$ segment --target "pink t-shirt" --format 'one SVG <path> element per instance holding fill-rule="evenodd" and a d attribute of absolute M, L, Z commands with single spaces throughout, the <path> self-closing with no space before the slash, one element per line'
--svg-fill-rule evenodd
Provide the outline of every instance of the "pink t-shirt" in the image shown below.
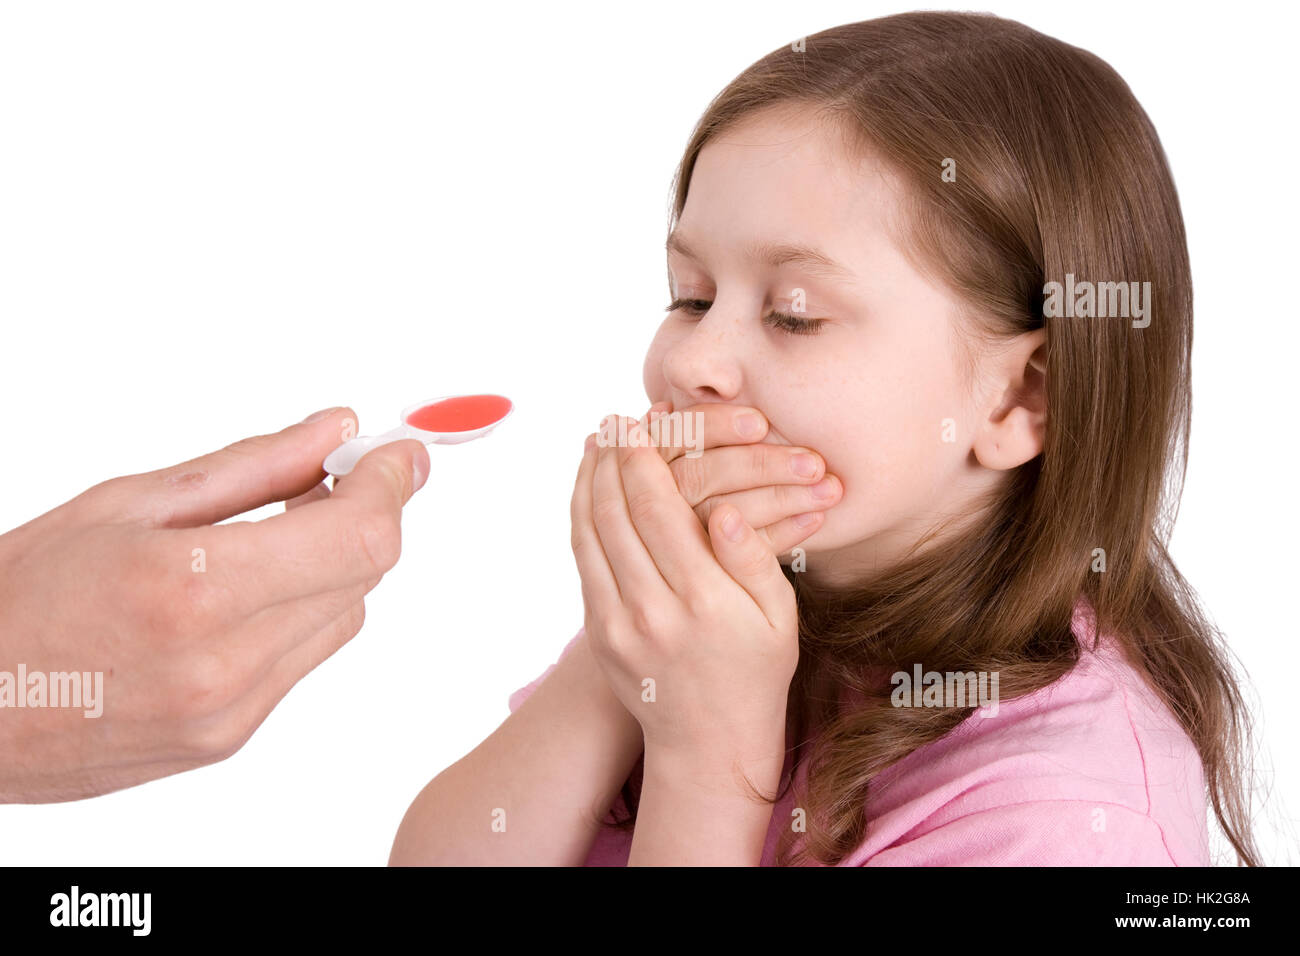
<path fill-rule="evenodd" d="M 1193 743 L 1107 635 L 1095 642 L 1093 621 L 1085 603 L 1074 613 L 1073 630 L 1083 650 L 1075 668 L 1054 683 L 1020 699 L 999 702 L 996 716 L 972 715 L 944 738 L 922 747 L 882 772 L 872 783 L 867 838 L 841 865 L 1034 865 L 1209 866 L 1205 786 L 1201 762 Z M 627 865 L 632 834 L 604 827 L 584 863 L 589 866 Z M 793 787 L 774 808 L 761 863 L 773 866 L 780 829 L 792 825 L 795 794 Z M 513 713 L 555 665 L 509 697 Z M 620 816 L 626 812 L 621 797 L 615 803 Z"/>

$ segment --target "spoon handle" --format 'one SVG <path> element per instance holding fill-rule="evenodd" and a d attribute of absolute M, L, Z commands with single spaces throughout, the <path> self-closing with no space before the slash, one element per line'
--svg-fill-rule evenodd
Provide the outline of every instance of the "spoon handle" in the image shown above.
<path fill-rule="evenodd" d="M 379 446 L 404 439 L 412 436 L 404 424 L 379 436 L 358 436 L 343 443 L 326 457 L 322 465 L 326 472 L 337 477 L 344 476 L 350 473 L 357 463 L 367 452 Z"/>

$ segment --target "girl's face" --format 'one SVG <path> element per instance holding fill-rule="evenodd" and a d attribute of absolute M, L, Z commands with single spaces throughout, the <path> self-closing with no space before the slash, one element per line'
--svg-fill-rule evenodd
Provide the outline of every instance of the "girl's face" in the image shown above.
<path fill-rule="evenodd" d="M 767 441 L 817 450 L 844 487 L 843 499 L 827 512 L 824 526 L 803 543 L 809 577 L 827 584 L 845 583 L 892 564 L 942 518 L 970 514 L 998 476 L 972 454 L 980 424 L 997 404 L 998 376 L 985 374 L 978 352 L 961 325 L 954 294 L 918 272 L 896 244 L 890 224 L 901 222 L 900 187 L 878 162 L 849 154 L 838 137 L 807 112 L 782 108 L 761 113 L 703 147 L 692 175 L 686 206 L 667 248 L 672 297 L 688 301 L 669 315 L 657 332 L 644 363 L 644 381 L 650 401 L 672 400 L 675 409 L 710 401 L 752 406 L 771 422 Z M 772 313 L 792 315 L 802 324 L 797 328 Z"/>

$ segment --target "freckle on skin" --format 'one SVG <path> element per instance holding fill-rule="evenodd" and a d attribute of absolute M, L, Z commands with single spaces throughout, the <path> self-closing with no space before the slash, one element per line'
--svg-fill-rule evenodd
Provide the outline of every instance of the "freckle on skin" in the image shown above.
<path fill-rule="evenodd" d="M 173 475 L 166 476 L 167 483 L 174 486 L 193 488 L 197 488 L 202 487 L 207 484 L 210 476 L 208 472 L 204 471 L 196 471 Z"/>

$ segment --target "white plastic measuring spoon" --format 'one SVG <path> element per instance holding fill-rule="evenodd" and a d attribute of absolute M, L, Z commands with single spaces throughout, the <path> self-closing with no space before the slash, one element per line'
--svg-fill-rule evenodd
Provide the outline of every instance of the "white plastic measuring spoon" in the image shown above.
<path fill-rule="evenodd" d="M 409 406 L 402 411 L 400 427 L 378 436 L 358 436 L 343 443 L 325 458 L 322 466 L 326 472 L 337 477 L 349 474 L 361 457 L 374 448 L 392 442 L 409 438 L 429 444 L 456 444 L 483 437 L 513 412 L 513 403 L 503 396 L 490 394 L 437 397 Z"/>

